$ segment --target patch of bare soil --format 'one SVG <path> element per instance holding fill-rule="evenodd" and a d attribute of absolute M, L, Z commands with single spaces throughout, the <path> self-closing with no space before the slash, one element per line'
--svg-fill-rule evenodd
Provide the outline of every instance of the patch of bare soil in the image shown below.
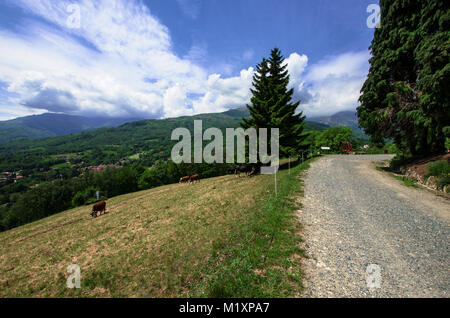
<path fill-rule="evenodd" d="M 433 162 L 438 161 L 445 161 L 450 162 L 450 153 L 446 153 L 448 154 L 437 155 L 418 160 L 405 166 L 401 167 L 400 171 L 407 177 L 414 180 L 423 185 L 434 190 L 440 190 L 446 193 L 445 189 L 440 189 L 436 184 L 436 178 L 433 177 L 429 178 L 425 178 L 428 173 L 428 165 Z"/>
<path fill-rule="evenodd" d="M 418 174 L 423 177 L 428 173 L 428 167 L 427 167 L 431 162 L 440 161 L 445 161 L 450 162 L 450 153 L 446 153 L 448 154 L 436 155 L 434 156 L 421 159 L 413 163 L 409 164 L 405 166 L 406 169 L 410 169 L 414 171 Z"/>

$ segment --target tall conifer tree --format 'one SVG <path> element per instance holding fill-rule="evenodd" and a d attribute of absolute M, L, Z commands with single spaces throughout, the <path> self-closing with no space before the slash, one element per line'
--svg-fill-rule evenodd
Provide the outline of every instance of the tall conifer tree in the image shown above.
<path fill-rule="evenodd" d="M 286 63 L 279 49 L 276 48 L 271 51 L 271 55 L 269 59 L 264 59 L 261 63 L 257 65 L 255 74 L 253 78 L 253 87 L 252 91 L 251 105 L 247 105 L 250 112 L 251 117 L 247 119 L 243 119 L 242 127 L 247 128 L 251 127 L 258 128 L 279 128 L 280 132 L 280 155 L 286 156 L 299 154 L 300 151 L 305 148 L 304 143 L 307 135 L 303 132 L 305 117 L 301 111 L 296 114 L 300 101 L 293 103 L 292 98 L 294 92 L 293 88 L 289 89 L 289 76 Z"/>
<path fill-rule="evenodd" d="M 376 29 L 371 47 L 370 69 L 367 79 L 362 88 L 358 113 L 360 126 L 376 141 L 381 141 L 385 138 L 393 138 L 399 147 L 415 156 L 444 151 L 445 133 L 449 131 L 450 121 L 450 40 L 448 31 L 450 26 L 450 3 L 445 1 L 401 0 L 380 0 L 381 14 L 381 27 Z"/>

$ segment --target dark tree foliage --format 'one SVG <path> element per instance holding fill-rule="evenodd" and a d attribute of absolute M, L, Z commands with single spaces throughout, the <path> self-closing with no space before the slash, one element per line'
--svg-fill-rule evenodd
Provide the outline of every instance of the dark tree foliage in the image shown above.
<path fill-rule="evenodd" d="M 362 88 L 360 100 L 361 106 L 357 109 L 360 125 L 371 138 L 373 142 L 380 142 L 385 138 L 393 138 L 401 150 L 414 156 L 444 151 L 446 133 L 450 124 L 450 54 L 450 39 L 449 35 L 450 25 L 450 1 L 400 0 L 380 0 L 381 14 L 381 26 L 375 30 L 374 38 L 370 47 L 372 55 L 368 77 Z"/>
<path fill-rule="evenodd" d="M 301 150 L 305 148 L 303 144 L 307 135 L 303 132 L 305 123 L 305 117 L 302 112 L 295 113 L 301 101 L 293 103 L 292 98 L 295 89 L 288 89 L 289 77 L 287 66 L 279 49 L 276 48 L 271 51 L 271 55 L 269 59 L 263 59 L 261 63 L 256 66 L 256 71 L 253 77 L 253 85 L 251 101 L 251 105 L 247 105 L 251 118 L 244 118 L 241 126 L 246 129 L 251 127 L 256 128 L 280 128 L 280 155 L 287 155 L 298 154 Z"/>

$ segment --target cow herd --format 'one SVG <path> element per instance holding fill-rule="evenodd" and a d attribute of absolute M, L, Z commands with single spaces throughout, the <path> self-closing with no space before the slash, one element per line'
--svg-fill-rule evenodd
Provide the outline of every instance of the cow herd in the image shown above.
<path fill-rule="evenodd" d="M 227 174 L 234 174 L 238 177 L 241 177 L 241 174 L 244 174 L 246 176 L 252 176 L 256 174 L 256 168 L 253 166 L 247 166 L 243 165 L 241 166 L 237 166 L 230 168 L 227 169 Z M 200 174 L 196 174 L 192 176 L 186 176 L 182 177 L 179 179 L 179 183 L 188 183 L 188 184 L 196 182 L 200 182 Z"/>
<path fill-rule="evenodd" d="M 252 176 L 256 174 L 256 168 L 253 166 L 247 166 L 243 165 L 241 166 L 236 166 L 232 168 L 227 168 L 227 174 L 234 174 L 238 177 L 241 177 L 241 173 L 248 177 Z M 91 216 L 95 218 L 98 216 L 99 211 L 101 215 L 106 213 L 106 201 L 99 201 L 93 205 Z M 179 179 L 179 183 L 185 183 L 192 184 L 190 183 L 200 182 L 200 174 L 193 174 L 195 175 L 182 177 Z"/>
<path fill-rule="evenodd" d="M 196 175 L 189 176 L 185 176 L 180 178 L 179 183 L 189 183 L 200 182 L 200 175 L 198 174 L 194 174 Z"/>

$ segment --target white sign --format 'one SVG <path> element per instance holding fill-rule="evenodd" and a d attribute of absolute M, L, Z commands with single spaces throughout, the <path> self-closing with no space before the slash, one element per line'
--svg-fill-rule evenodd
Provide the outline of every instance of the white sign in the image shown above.
<path fill-rule="evenodd" d="M 330 147 L 321 147 L 322 150 L 330 150 Z"/>

